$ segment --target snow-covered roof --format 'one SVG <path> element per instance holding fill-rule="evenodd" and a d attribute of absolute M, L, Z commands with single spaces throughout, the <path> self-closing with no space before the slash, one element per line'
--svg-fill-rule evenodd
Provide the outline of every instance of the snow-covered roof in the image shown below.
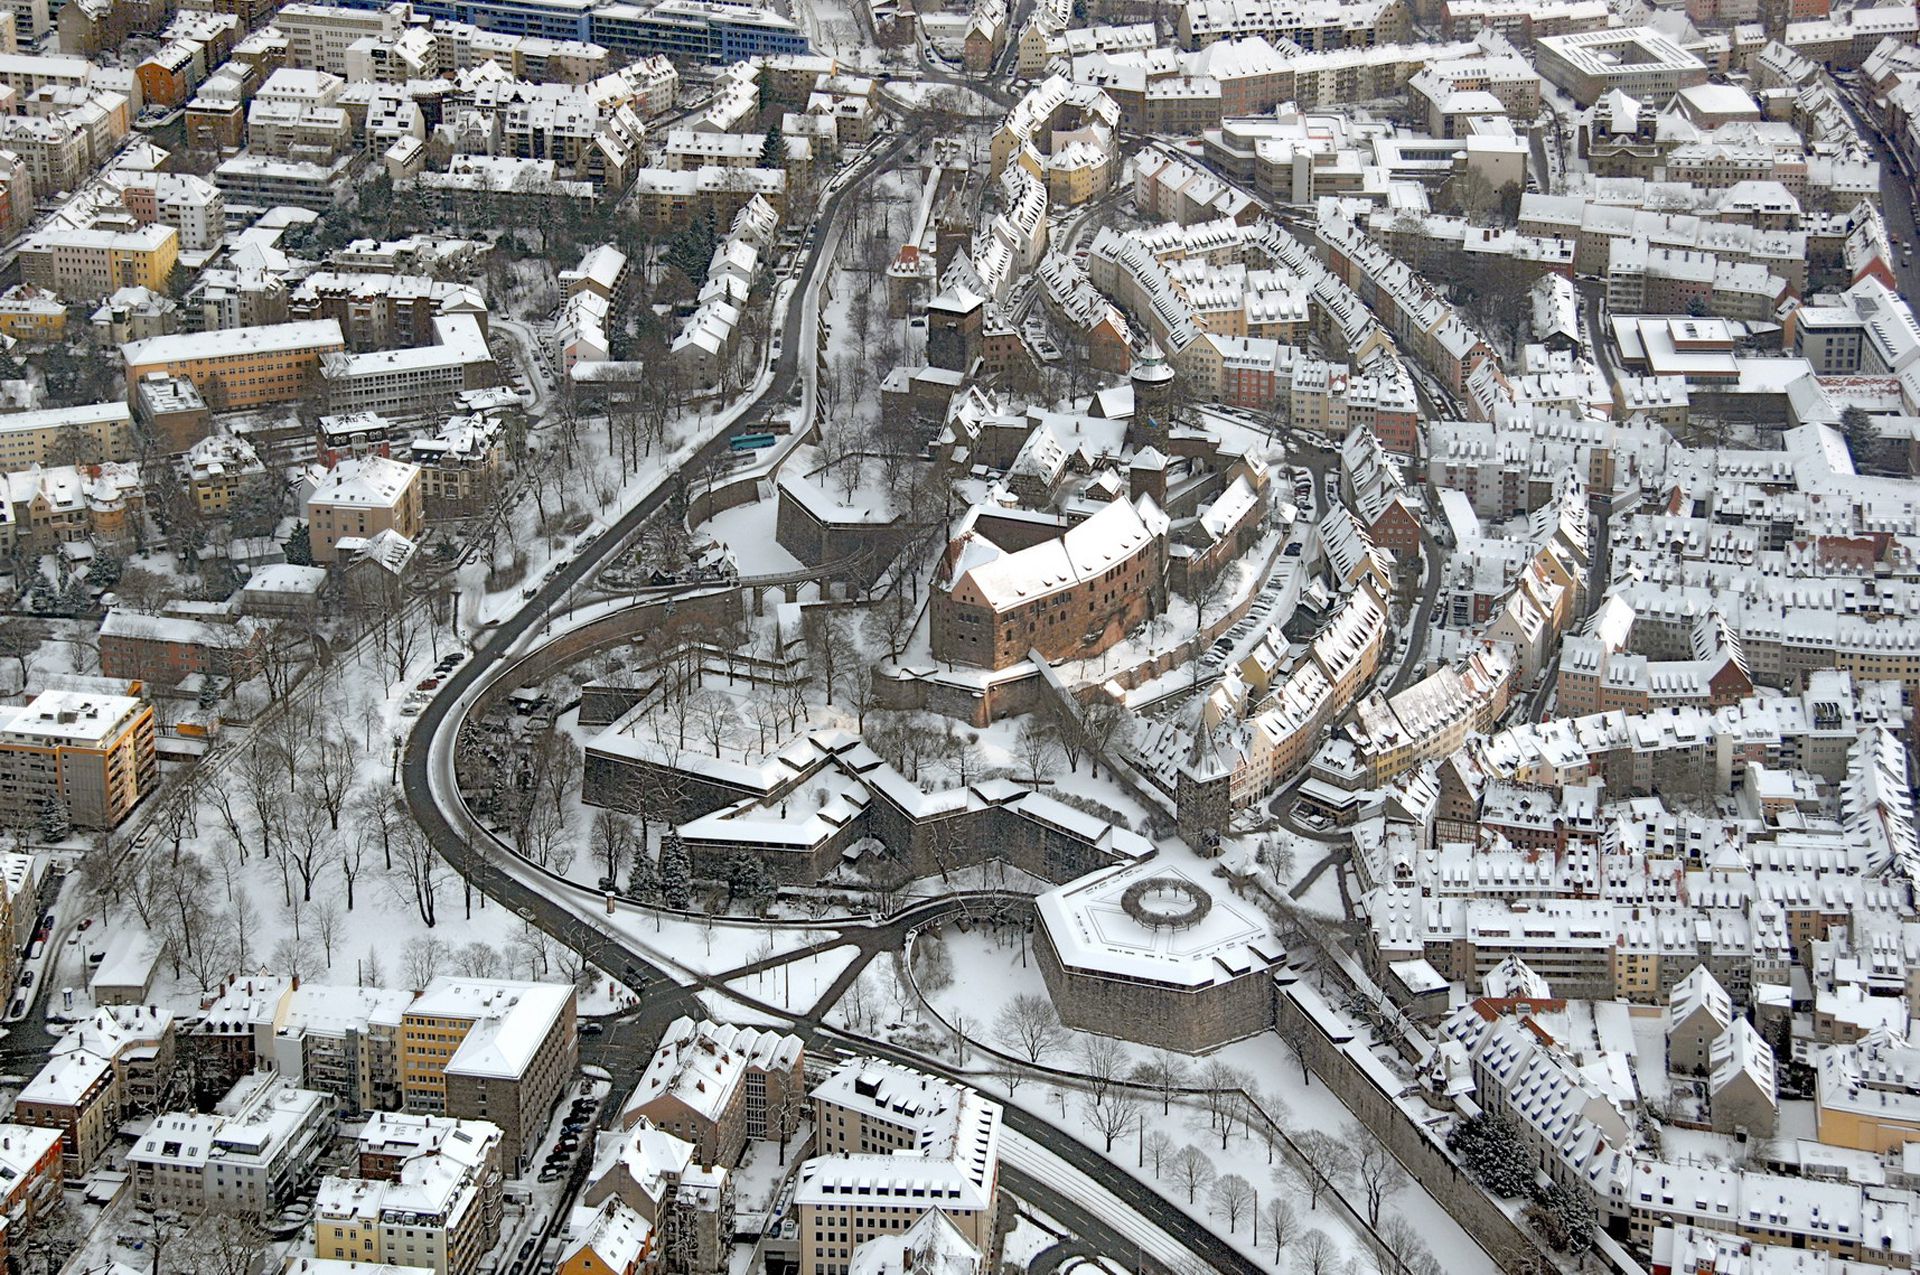
<path fill-rule="evenodd" d="M 903 1234 L 878 1236 L 860 1245 L 854 1252 L 847 1275 L 977 1275 L 981 1268 L 982 1254 L 937 1207 L 929 1209 Z"/>
<path fill-rule="evenodd" d="M 613 1272 L 635 1270 L 650 1247 L 652 1227 L 647 1220 L 617 1197 L 610 1197 L 597 1208 L 577 1207 L 570 1214 L 561 1253 L 560 1269 L 603 1269 Z"/>
<path fill-rule="evenodd" d="M 99 743 L 120 732 L 144 705 L 132 697 L 49 690 L 41 693 L 25 706 L 0 707 L 0 734 L 86 745 Z"/>
<path fill-rule="evenodd" d="M 407 1018 L 447 1018 L 471 1020 L 471 1026 L 443 1068 L 449 1074 L 519 1079 L 563 1013 L 571 1011 L 573 990 L 561 984 L 442 977 L 434 979 L 407 1010 Z"/>
<path fill-rule="evenodd" d="M 1270 967 L 1285 955 L 1261 913 L 1219 893 L 1177 867 L 1152 861 L 1107 869 L 1045 893 L 1035 901 L 1040 922 L 1061 963 L 1070 970 L 1133 979 L 1192 990 L 1227 981 Z M 1197 919 L 1186 925 L 1155 924 L 1152 898 L 1161 894 L 1186 909 L 1186 900 L 1204 896 Z M 1128 897 L 1142 887 L 1149 901 L 1144 909 Z"/>
<path fill-rule="evenodd" d="M 956 591 L 970 583 L 986 604 L 999 610 L 1030 603 L 1091 580 L 1149 547 L 1167 531 L 1167 518 L 1148 496 L 1133 502 L 1117 499 L 1057 537 L 1014 552 L 1003 551 L 978 530 L 966 533 L 950 574 L 951 588 Z"/>
<path fill-rule="evenodd" d="M 129 367 L 182 362 L 247 354 L 286 352 L 325 348 L 343 348 L 344 341 L 338 321 L 327 319 L 228 329 L 202 333 L 164 335 L 123 344 L 120 351 Z"/>

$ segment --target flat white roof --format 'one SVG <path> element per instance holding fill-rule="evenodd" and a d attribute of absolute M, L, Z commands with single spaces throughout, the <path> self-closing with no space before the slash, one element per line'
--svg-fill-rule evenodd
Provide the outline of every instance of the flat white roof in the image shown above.
<path fill-rule="evenodd" d="M 1097 873 L 1039 896 L 1036 903 L 1041 922 L 1063 964 L 1070 969 L 1196 989 L 1269 967 L 1284 955 L 1263 916 L 1175 866 L 1149 860 Z M 1147 884 L 1139 904 L 1147 915 L 1163 909 L 1171 915 L 1186 911 L 1195 894 L 1207 900 L 1196 920 L 1184 925 L 1155 925 L 1144 922 L 1122 902 L 1133 886 L 1162 881 L 1167 888 L 1157 891 Z"/>
<path fill-rule="evenodd" d="M 92 746 L 116 734 L 142 706 L 140 701 L 131 697 L 50 690 L 42 692 L 27 706 L 0 708 L 0 738 L 14 736 Z"/>
<path fill-rule="evenodd" d="M 337 320 L 327 319 L 217 330 L 201 333 L 164 335 L 121 345 L 122 357 L 130 367 L 256 353 L 289 352 L 331 346 L 338 348 L 346 344 Z"/>

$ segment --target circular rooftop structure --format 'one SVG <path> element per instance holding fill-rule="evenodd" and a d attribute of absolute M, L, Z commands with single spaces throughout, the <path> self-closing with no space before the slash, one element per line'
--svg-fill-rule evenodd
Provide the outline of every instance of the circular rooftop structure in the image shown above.
<path fill-rule="evenodd" d="M 1183 930 L 1203 922 L 1212 908 L 1212 898 L 1207 892 L 1185 878 L 1169 875 L 1160 875 L 1133 882 L 1123 893 L 1120 902 L 1121 909 L 1137 923 L 1154 930 Z"/>

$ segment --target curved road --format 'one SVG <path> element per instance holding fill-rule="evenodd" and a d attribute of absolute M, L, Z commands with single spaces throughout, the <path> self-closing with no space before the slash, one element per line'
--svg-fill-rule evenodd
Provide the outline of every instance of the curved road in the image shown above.
<path fill-rule="evenodd" d="M 417 823 L 447 863 L 486 898 L 507 907 L 578 952 L 591 963 L 645 989 L 639 1014 L 616 1027 L 625 1062 L 637 1070 L 666 1024 L 683 1014 L 706 1015 L 692 987 L 682 984 L 638 950 L 605 933 L 553 899 L 506 872 L 449 820 L 433 794 L 434 762 L 443 731 L 464 719 L 464 697 L 541 625 L 574 588 L 603 566 L 667 500 L 674 484 L 663 482 L 624 514 L 608 532 L 565 564 L 526 604 L 487 633 L 471 659 L 454 671 L 416 720 L 405 747 L 401 770 L 404 792 Z M 782 351 L 768 387 L 741 413 L 743 420 L 784 404 L 802 375 L 798 360 L 814 353 L 802 347 L 807 315 L 805 293 L 837 244 L 843 203 L 850 192 L 921 141 L 928 126 L 917 118 L 885 148 L 867 156 L 861 176 L 841 183 L 822 200 L 813 238 L 817 245 L 796 276 L 797 303 L 786 313 Z M 1006 1106 L 1008 1127 L 1044 1144 L 1221 1271 L 1252 1275 L 1260 1269 L 1169 1205 L 1157 1193 L 1023 1109 Z M 1137 1247 L 1056 1189 L 1008 1175 L 1038 1207 L 1085 1227 L 1084 1237 L 1118 1260 L 1137 1261 Z M 931 908 L 921 907 L 885 926 L 867 927 L 862 946 L 899 946 L 907 925 L 925 919 Z M 940 1075 L 946 1070 L 926 1058 L 873 1041 L 860 1041 L 861 1048 Z M 726 449 L 724 434 L 707 444 L 686 466 L 695 469 Z M 802 1018 L 796 1025 L 822 1044 L 819 1024 Z M 461 902 L 450 899 L 443 906 L 457 909 Z"/>
<path fill-rule="evenodd" d="M 612 560 L 671 496 L 676 483 L 663 480 L 605 533 L 563 565 L 522 607 L 483 635 L 471 658 L 453 671 L 416 720 L 405 747 L 401 769 L 402 786 L 415 819 L 447 863 L 479 889 L 610 971 L 630 970 L 660 990 L 649 996 L 650 1002 L 674 1001 L 673 1014 L 698 1010 L 692 996 L 638 953 L 619 950 L 567 910 L 499 869 L 448 820 L 432 793 L 431 760 L 443 730 L 465 718 L 464 697 L 527 636 L 542 626 L 572 590 Z M 805 297 L 817 273 L 831 263 L 843 205 L 851 192 L 920 143 L 926 126 L 915 121 L 884 148 L 863 158 L 859 177 L 843 181 L 822 199 L 811 242 L 816 244 L 797 273 L 782 333 L 782 350 L 767 388 L 739 414 L 744 421 L 784 406 L 802 376 L 800 359 L 814 353 L 802 350 L 808 308 Z M 724 432 L 709 442 L 681 468 L 696 471 L 729 449 Z"/>

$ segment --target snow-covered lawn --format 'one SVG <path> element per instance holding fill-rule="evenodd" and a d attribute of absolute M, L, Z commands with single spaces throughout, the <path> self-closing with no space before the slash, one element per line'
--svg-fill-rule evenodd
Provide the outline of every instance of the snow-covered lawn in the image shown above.
<path fill-rule="evenodd" d="M 1177 1149 L 1191 1144 L 1202 1150 L 1218 1173 L 1238 1173 L 1260 1190 L 1263 1203 L 1273 1189 L 1288 1192 L 1303 1220 L 1352 1252 L 1361 1253 L 1360 1240 L 1324 1198 L 1314 1211 L 1294 1184 L 1277 1175 L 1278 1153 L 1238 1124 L 1224 1147 L 1202 1101 L 1176 1102 L 1164 1113 L 1158 1101 L 1142 1100 L 1137 1108 L 1146 1125 L 1129 1125 L 1126 1138 L 1116 1140 L 1111 1158 L 1194 1216 L 1229 1234 L 1225 1219 L 1214 1215 L 1204 1188 L 1190 1204 L 1165 1165 L 1158 1177 L 1140 1152 L 1157 1130 Z M 1046 996 L 1045 984 L 1029 949 L 1024 956 L 1018 934 L 981 927 L 967 932 L 948 927 L 942 935 L 953 972 L 952 983 L 927 993 L 927 1001 L 946 1022 L 962 1026 L 971 1039 L 1017 1055 L 998 1035 L 994 1023 L 1006 1005 L 1020 995 Z M 1294 1137 L 1311 1128 L 1347 1138 L 1354 1127 L 1351 1114 L 1322 1084 L 1304 1077 L 1297 1060 L 1273 1033 L 1263 1033 L 1225 1047 L 1211 1057 L 1256 1080 L 1269 1113 Z M 1410 1184 L 1393 1197 L 1393 1210 L 1413 1223 L 1448 1271 L 1485 1270 L 1486 1257 L 1434 1199 Z M 1106 1140 L 1093 1121 L 1088 1097 L 1072 1086 L 1042 1077 L 1018 1081 L 1010 1099 L 1051 1119 L 1081 1141 L 1104 1152 Z M 1039 1062 L 1070 1074 L 1085 1070 L 1077 1060 L 1093 1037 L 1071 1030 Z M 970 1050 L 965 1064 L 983 1086 L 1005 1094 L 1001 1063 Z M 1243 1216 L 1234 1238 L 1248 1254 L 1272 1265 L 1273 1249 L 1253 1250 L 1249 1221 Z M 1153 1060 L 1156 1050 L 1119 1041 L 1131 1068 Z M 921 1035 L 945 1041 L 951 1036 L 936 1025 L 921 1024 Z M 1199 1083 L 1200 1060 L 1194 1060 L 1188 1084 Z M 885 994 L 870 988 L 868 995 L 878 1002 Z M 875 962 L 871 970 L 885 971 L 888 962 Z"/>
<path fill-rule="evenodd" d="M 696 997 L 709 1016 L 719 1021 L 748 1026 L 786 1028 L 791 1024 L 778 1014 L 755 1008 L 728 995 L 707 988 L 696 993 Z"/>
<path fill-rule="evenodd" d="M 833 983 L 858 956 L 860 949 L 854 944 L 845 944 L 767 969 L 728 980 L 726 986 L 764 1004 L 775 1006 L 796 1014 L 807 1013 L 831 988 Z"/>
<path fill-rule="evenodd" d="M 742 576 L 783 574 L 804 569 L 804 565 L 779 544 L 775 537 L 777 502 L 770 500 L 752 502 L 721 512 L 697 529 L 700 533 L 710 537 L 730 550 L 737 570 Z"/>
<path fill-rule="evenodd" d="M 612 917 L 598 916 L 595 923 L 611 929 L 625 941 L 665 966 L 694 974 L 711 976 L 841 937 L 836 930 L 805 927 L 774 928 L 742 923 L 690 921 L 628 906 L 620 906 Z M 735 989 L 757 1000 L 772 1001 L 748 986 Z"/>

